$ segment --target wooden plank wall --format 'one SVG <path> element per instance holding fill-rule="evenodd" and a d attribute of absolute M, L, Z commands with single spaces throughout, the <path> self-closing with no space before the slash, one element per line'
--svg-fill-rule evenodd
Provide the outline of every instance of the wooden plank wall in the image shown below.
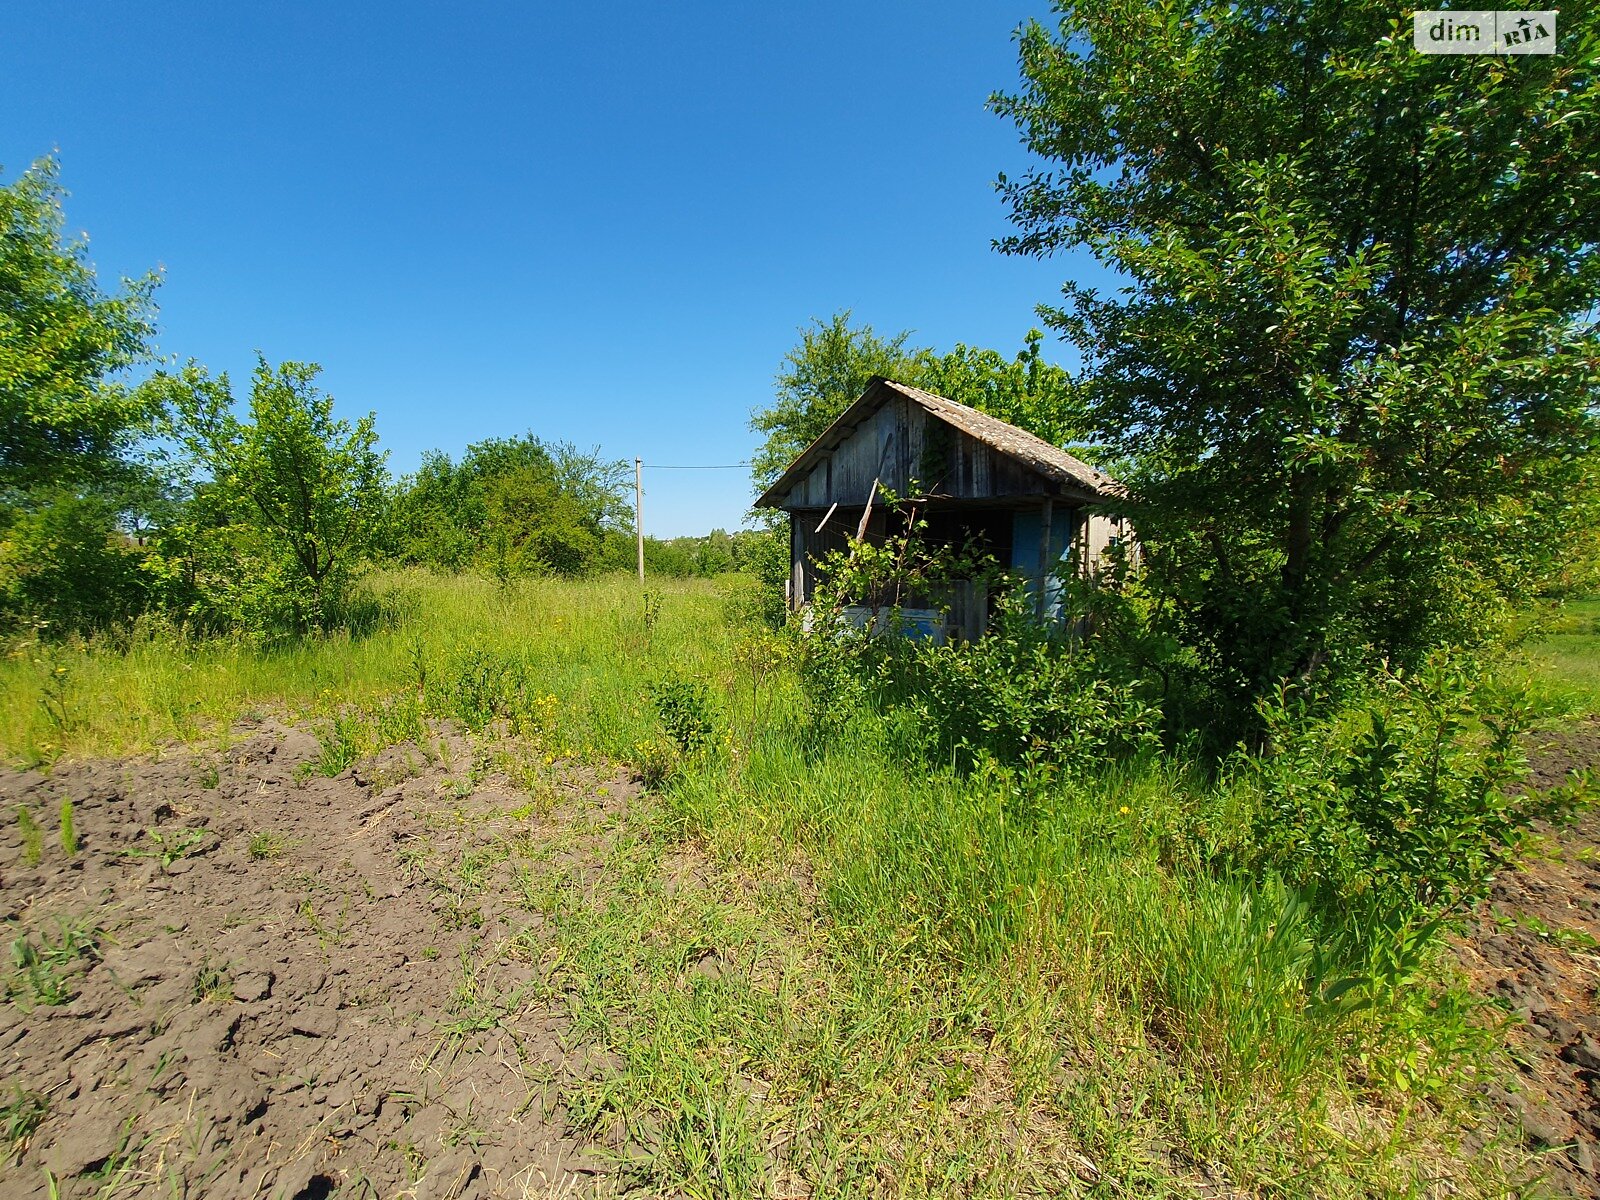
<path fill-rule="evenodd" d="M 980 499 L 1040 496 L 1048 486 L 1039 475 L 1021 463 L 936 418 L 908 399 L 898 397 L 882 405 L 789 492 L 784 507 L 826 509 L 836 503 L 861 509 L 875 480 L 899 495 L 926 494 L 963 499 Z"/>

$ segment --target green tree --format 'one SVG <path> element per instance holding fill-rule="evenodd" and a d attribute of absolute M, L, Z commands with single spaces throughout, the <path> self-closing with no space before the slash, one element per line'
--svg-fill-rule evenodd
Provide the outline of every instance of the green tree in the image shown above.
<path fill-rule="evenodd" d="M 333 416 L 333 398 L 314 386 L 319 366 L 289 362 L 274 368 L 262 358 L 253 372 L 248 421 L 238 419 L 228 375 L 210 376 L 198 365 L 161 379 L 159 390 L 169 404 L 168 429 L 198 481 L 183 521 L 165 532 L 160 544 L 169 579 L 192 589 L 188 607 L 197 614 L 266 631 L 330 626 L 344 618 L 352 572 L 376 545 L 385 519 L 386 473 L 371 413 L 353 424 Z"/>
<path fill-rule="evenodd" d="M 577 574 L 595 567 L 606 553 L 607 534 L 629 518 L 623 499 L 624 463 L 604 459 L 597 450 L 582 452 L 565 443 L 548 444 L 529 434 L 514 438 L 488 439 L 469 446 L 458 465 L 440 451 L 426 454 L 419 472 L 403 481 L 396 498 L 396 554 L 403 560 L 454 572 L 475 564 L 502 579 L 529 573 Z"/>
<path fill-rule="evenodd" d="M 1023 350 L 1011 359 L 994 350 L 959 345 L 943 355 L 930 351 L 919 352 L 908 382 L 1011 423 L 1059 446 L 1071 446 L 1092 458 L 1098 457 L 1095 447 L 1083 445 L 1087 429 L 1084 389 L 1062 368 L 1042 358 L 1043 333 L 1035 328 L 1027 334 Z"/>
<path fill-rule="evenodd" d="M 144 606 L 146 590 L 140 557 L 117 531 L 118 508 L 98 495 L 63 490 L 30 496 L 32 503 L 14 510 L 0 534 L 0 612 L 38 623 L 46 632 L 67 632 L 104 626 L 132 616 Z"/>
<path fill-rule="evenodd" d="M 1117 1 L 1060 4 L 1057 29 L 1033 23 L 1020 33 L 1021 91 L 993 98 L 1044 164 L 1001 185 L 1019 231 L 1002 248 L 1033 256 L 1086 246 L 1127 281 L 1112 297 L 1067 284 L 1064 305 L 1041 312 L 1086 355 L 1094 433 L 1137 465 L 1130 480 L 1156 608 L 1194 657 L 1204 689 L 1239 726 L 1278 680 L 1328 680 L 1330 666 L 1417 660 L 1432 645 L 1488 638 L 1505 612 L 1550 579 L 1594 497 L 1600 211 L 1595 12 L 1564 12 L 1560 56 L 1511 58 L 1418 55 L 1393 5 L 1302 0 L 1287 4 Z"/>
<path fill-rule="evenodd" d="M 51 488 L 97 482 L 114 471 L 139 435 L 149 407 L 142 392 L 112 381 L 117 372 L 149 359 L 153 331 L 155 274 L 123 282 L 121 292 L 109 294 L 100 289 L 84 240 L 66 240 L 57 162 L 45 157 L 0 193 L 0 497 L 42 486 Z"/>
<path fill-rule="evenodd" d="M 929 348 L 908 348 L 909 331 L 883 340 L 867 325 L 852 327 L 848 310 L 801 331 L 801 343 L 788 354 L 777 377 L 774 403 L 753 413 L 751 427 L 766 438 L 752 460 L 756 486 L 764 489 L 864 391 L 875 375 L 929 390 L 969 405 L 1061 445 L 1082 442 L 1086 426 L 1082 390 L 1063 369 L 1042 359 L 1042 332 L 1029 331 L 1022 351 L 1010 360 L 997 351 L 960 345 L 943 354 Z"/>
<path fill-rule="evenodd" d="M 752 472 L 758 488 L 765 488 L 862 393 L 873 376 L 881 375 L 907 383 L 915 370 L 916 352 L 906 350 L 909 330 L 885 339 L 878 336 L 870 325 L 852 326 L 848 309 L 801 331 L 801 343 L 787 355 L 776 379 L 774 403 L 751 413 L 751 428 L 765 437 L 752 462 Z"/>

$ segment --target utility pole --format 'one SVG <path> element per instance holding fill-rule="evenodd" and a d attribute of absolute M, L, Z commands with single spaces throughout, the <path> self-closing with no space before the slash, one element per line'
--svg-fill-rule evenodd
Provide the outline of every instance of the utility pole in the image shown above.
<path fill-rule="evenodd" d="M 639 582 L 642 588 L 645 581 L 644 550 L 644 536 L 642 522 L 642 459 L 637 456 L 635 460 L 636 476 L 635 485 L 637 565 Z"/>

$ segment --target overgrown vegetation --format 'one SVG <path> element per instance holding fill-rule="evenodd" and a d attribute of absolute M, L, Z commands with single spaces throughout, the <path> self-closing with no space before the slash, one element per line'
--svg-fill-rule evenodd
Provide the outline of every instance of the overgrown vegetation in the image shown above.
<path fill-rule="evenodd" d="M 564 1097 L 577 1120 L 643 1148 L 627 1168 L 653 1190 L 700 1195 L 1166 1194 L 1204 1187 L 1284 1196 L 1507 1194 L 1525 1167 L 1484 1104 L 1501 1015 L 1451 974 L 1443 936 L 1515 859 L 1535 825 L 1584 803 L 1587 783 L 1524 791 L 1524 734 L 1536 723 L 1596 711 L 1594 601 L 1553 609 L 1583 586 L 1600 494 L 1595 224 L 1593 93 L 1594 17 L 1577 16 L 1580 54 L 1517 61 L 1414 56 L 1381 5 L 1153 6 L 1060 4 L 1060 26 L 1022 31 L 1022 90 L 995 100 L 1044 163 L 1004 187 L 1023 254 L 1087 246 L 1131 284 L 1115 298 L 1068 286 L 1066 307 L 1041 313 L 1087 357 L 1083 379 L 1044 362 L 1036 332 L 1016 358 L 961 346 L 943 356 L 836 318 L 804 331 L 758 429 L 757 484 L 768 482 L 879 373 L 935 388 L 1115 467 L 1139 545 L 1092 585 L 1063 579 L 1064 615 L 1047 624 L 1014 581 L 984 570 L 998 600 L 987 634 L 967 645 L 895 637 L 899 606 L 977 568 L 906 536 L 840 553 L 805 621 L 784 621 L 785 545 L 769 531 L 650 544 L 656 574 L 737 578 L 637 585 L 604 569 L 631 563 L 621 465 L 531 436 L 481 441 L 390 486 L 371 419 L 342 422 L 307 364 L 258 365 L 244 418 L 227 383 L 196 366 L 131 389 L 119 374 L 149 355 L 149 281 L 102 296 L 79 248 L 64 244 L 49 163 L 3 192 L 9 339 L 0 348 L 0 607 L 12 651 L 0 665 L 0 746 L 20 764 L 226 736 L 243 712 L 285 708 L 321 739 L 307 773 L 343 776 L 397 742 L 444 754 L 440 721 L 465 739 L 448 784 L 461 799 L 497 770 L 538 796 L 560 760 L 626 762 L 657 795 L 613 817 L 599 873 L 518 865 L 519 902 L 549 922 L 548 990 L 619 1065 Z M 99 931 L 63 925 L 58 939 L 15 936 L 5 996 L 22 1007 L 65 1004 Z M 477 928 L 490 866 L 515 854 L 509 843 L 477 849 L 436 882 L 456 923 Z M 446 1040 L 494 1028 L 522 997 L 492 995 L 466 952 Z M 122 852 L 164 871 L 217 845 L 205 829 L 148 829 Z M 348 938 L 344 915 L 308 895 L 297 912 L 326 954 Z M 23 805 L 14 824 L 26 867 L 50 852 L 40 819 Z M 30 337 L 59 291 L 77 343 Z M 192 982 L 195 1002 L 226 996 L 227 969 L 208 963 Z M 43 1117 L 19 1094 L 9 1111 L 14 1148 Z M 245 853 L 272 860 L 292 843 L 263 830 Z M 58 813 L 60 851 L 79 852 L 71 806 Z M 1492 1127 L 1472 1156 L 1455 1150 L 1464 1129 Z"/>
<path fill-rule="evenodd" d="M 222 732 L 229 716 L 267 702 L 302 713 L 347 766 L 396 741 L 425 742 L 426 721 L 445 717 L 479 733 L 481 750 L 455 767 L 469 782 L 491 759 L 539 794 L 547 760 L 576 755 L 650 767 L 665 797 L 632 813 L 612 838 L 600 884 L 573 887 L 527 875 L 528 903 L 552 922 L 580 1033 L 617 1052 L 620 1068 L 572 1098 L 583 1121 L 638 1130 L 650 1185 L 758 1196 L 788 1177 L 815 1189 L 1010 1195 L 1081 1169 L 1138 1191 L 1169 1188 L 1181 1161 L 1208 1161 L 1246 1190 L 1293 1176 L 1287 1195 L 1398 1194 L 1447 1162 L 1454 1121 L 1471 1122 L 1475 1082 L 1493 1074 L 1496 1012 L 1460 989 L 1439 953 L 1438 918 L 1458 913 L 1516 841 L 1537 799 L 1513 797 L 1515 700 L 1451 671 L 1389 679 L 1330 721 L 1269 713 L 1278 753 L 1210 765 L 1166 750 L 1133 690 L 1087 686 L 1083 644 L 1048 638 L 1021 620 L 968 650 L 829 631 L 769 630 L 708 583 L 666 585 L 648 617 L 632 580 L 449 580 L 418 572 L 385 578 L 378 592 L 395 616 L 361 640 L 338 635 L 277 647 L 201 639 L 86 639 L 64 660 L 85 694 L 108 698 L 69 732 L 75 754 Z M 30 661 L 0 665 L 0 734 L 13 754 L 51 732 Z M 1509 1145 L 1448 1169 L 1464 1192 L 1490 1194 L 1519 1168 Z M 162 861 L 206 845 L 147 836 L 134 850 Z M 302 918 L 336 940 L 338 913 L 313 908 Z M 1446 806 L 1450 825 L 1387 819 Z M 287 842 L 263 833 L 248 853 L 272 858 Z M 473 906 L 466 861 L 455 879 L 464 913 Z M 177 726 L 164 696 L 193 697 Z M 540 860 L 580 866 L 551 846 Z M 829 691 L 830 677 L 870 686 Z"/>

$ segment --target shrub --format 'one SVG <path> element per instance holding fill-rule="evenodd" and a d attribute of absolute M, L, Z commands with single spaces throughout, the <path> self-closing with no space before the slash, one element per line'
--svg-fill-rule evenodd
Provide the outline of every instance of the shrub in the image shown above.
<path fill-rule="evenodd" d="M 9 526 L 0 531 L 0 620 L 32 619 L 48 624 L 53 632 L 83 631 L 130 619 L 144 606 L 146 587 L 140 568 L 141 555 L 124 544 L 116 525 L 116 512 L 109 502 L 57 492 L 26 508 L 11 510 Z"/>
<path fill-rule="evenodd" d="M 520 689 L 522 668 L 512 657 L 475 646 L 457 657 L 448 670 L 443 681 L 443 700 L 446 714 L 458 718 L 470 731 L 480 732 L 495 720 L 510 713 Z"/>
<path fill-rule="evenodd" d="M 671 739 L 684 754 L 694 753 L 713 741 L 716 725 L 709 690 L 704 683 L 692 680 L 670 680 L 655 684 L 648 691 L 661 721 Z"/>
<path fill-rule="evenodd" d="M 1365 956 L 1378 938 L 1429 927 L 1484 896 L 1496 872 L 1513 860 L 1536 820 L 1560 816 L 1585 797 L 1583 783 L 1543 793 L 1520 788 L 1527 765 L 1519 743 L 1530 717 L 1523 699 L 1474 680 L 1473 670 L 1461 660 L 1437 654 L 1416 674 L 1392 672 L 1380 676 L 1370 694 L 1336 718 L 1310 721 L 1284 694 L 1261 708 L 1274 748 L 1256 764 L 1245 764 L 1261 788 L 1261 806 L 1254 827 L 1257 869 L 1279 873 L 1303 893 L 1332 940 L 1347 939 L 1350 953 Z"/>
<path fill-rule="evenodd" d="M 927 757 L 969 769 L 984 757 L 1008 764 L 1089 764 L 1108 757 L 1126 758 L 1158 747 L 1161 715 L 1131 682 L 1120 681 L 1094 653 L 1094 647 L 1066 631 L 1039 625 L 1028 618 L 1026 597 L 1018 590 L 1001 601 L 985 635 L 973 643 L 916 641 L 893 635 L 894 609 L 882 615 L 888 635 L 848 627 L 835 611 L 819 605 L 803 637 L 802 665 L 816 728 L 833 730 L 864 704 L 898 714 L 901 739 Z"/>

